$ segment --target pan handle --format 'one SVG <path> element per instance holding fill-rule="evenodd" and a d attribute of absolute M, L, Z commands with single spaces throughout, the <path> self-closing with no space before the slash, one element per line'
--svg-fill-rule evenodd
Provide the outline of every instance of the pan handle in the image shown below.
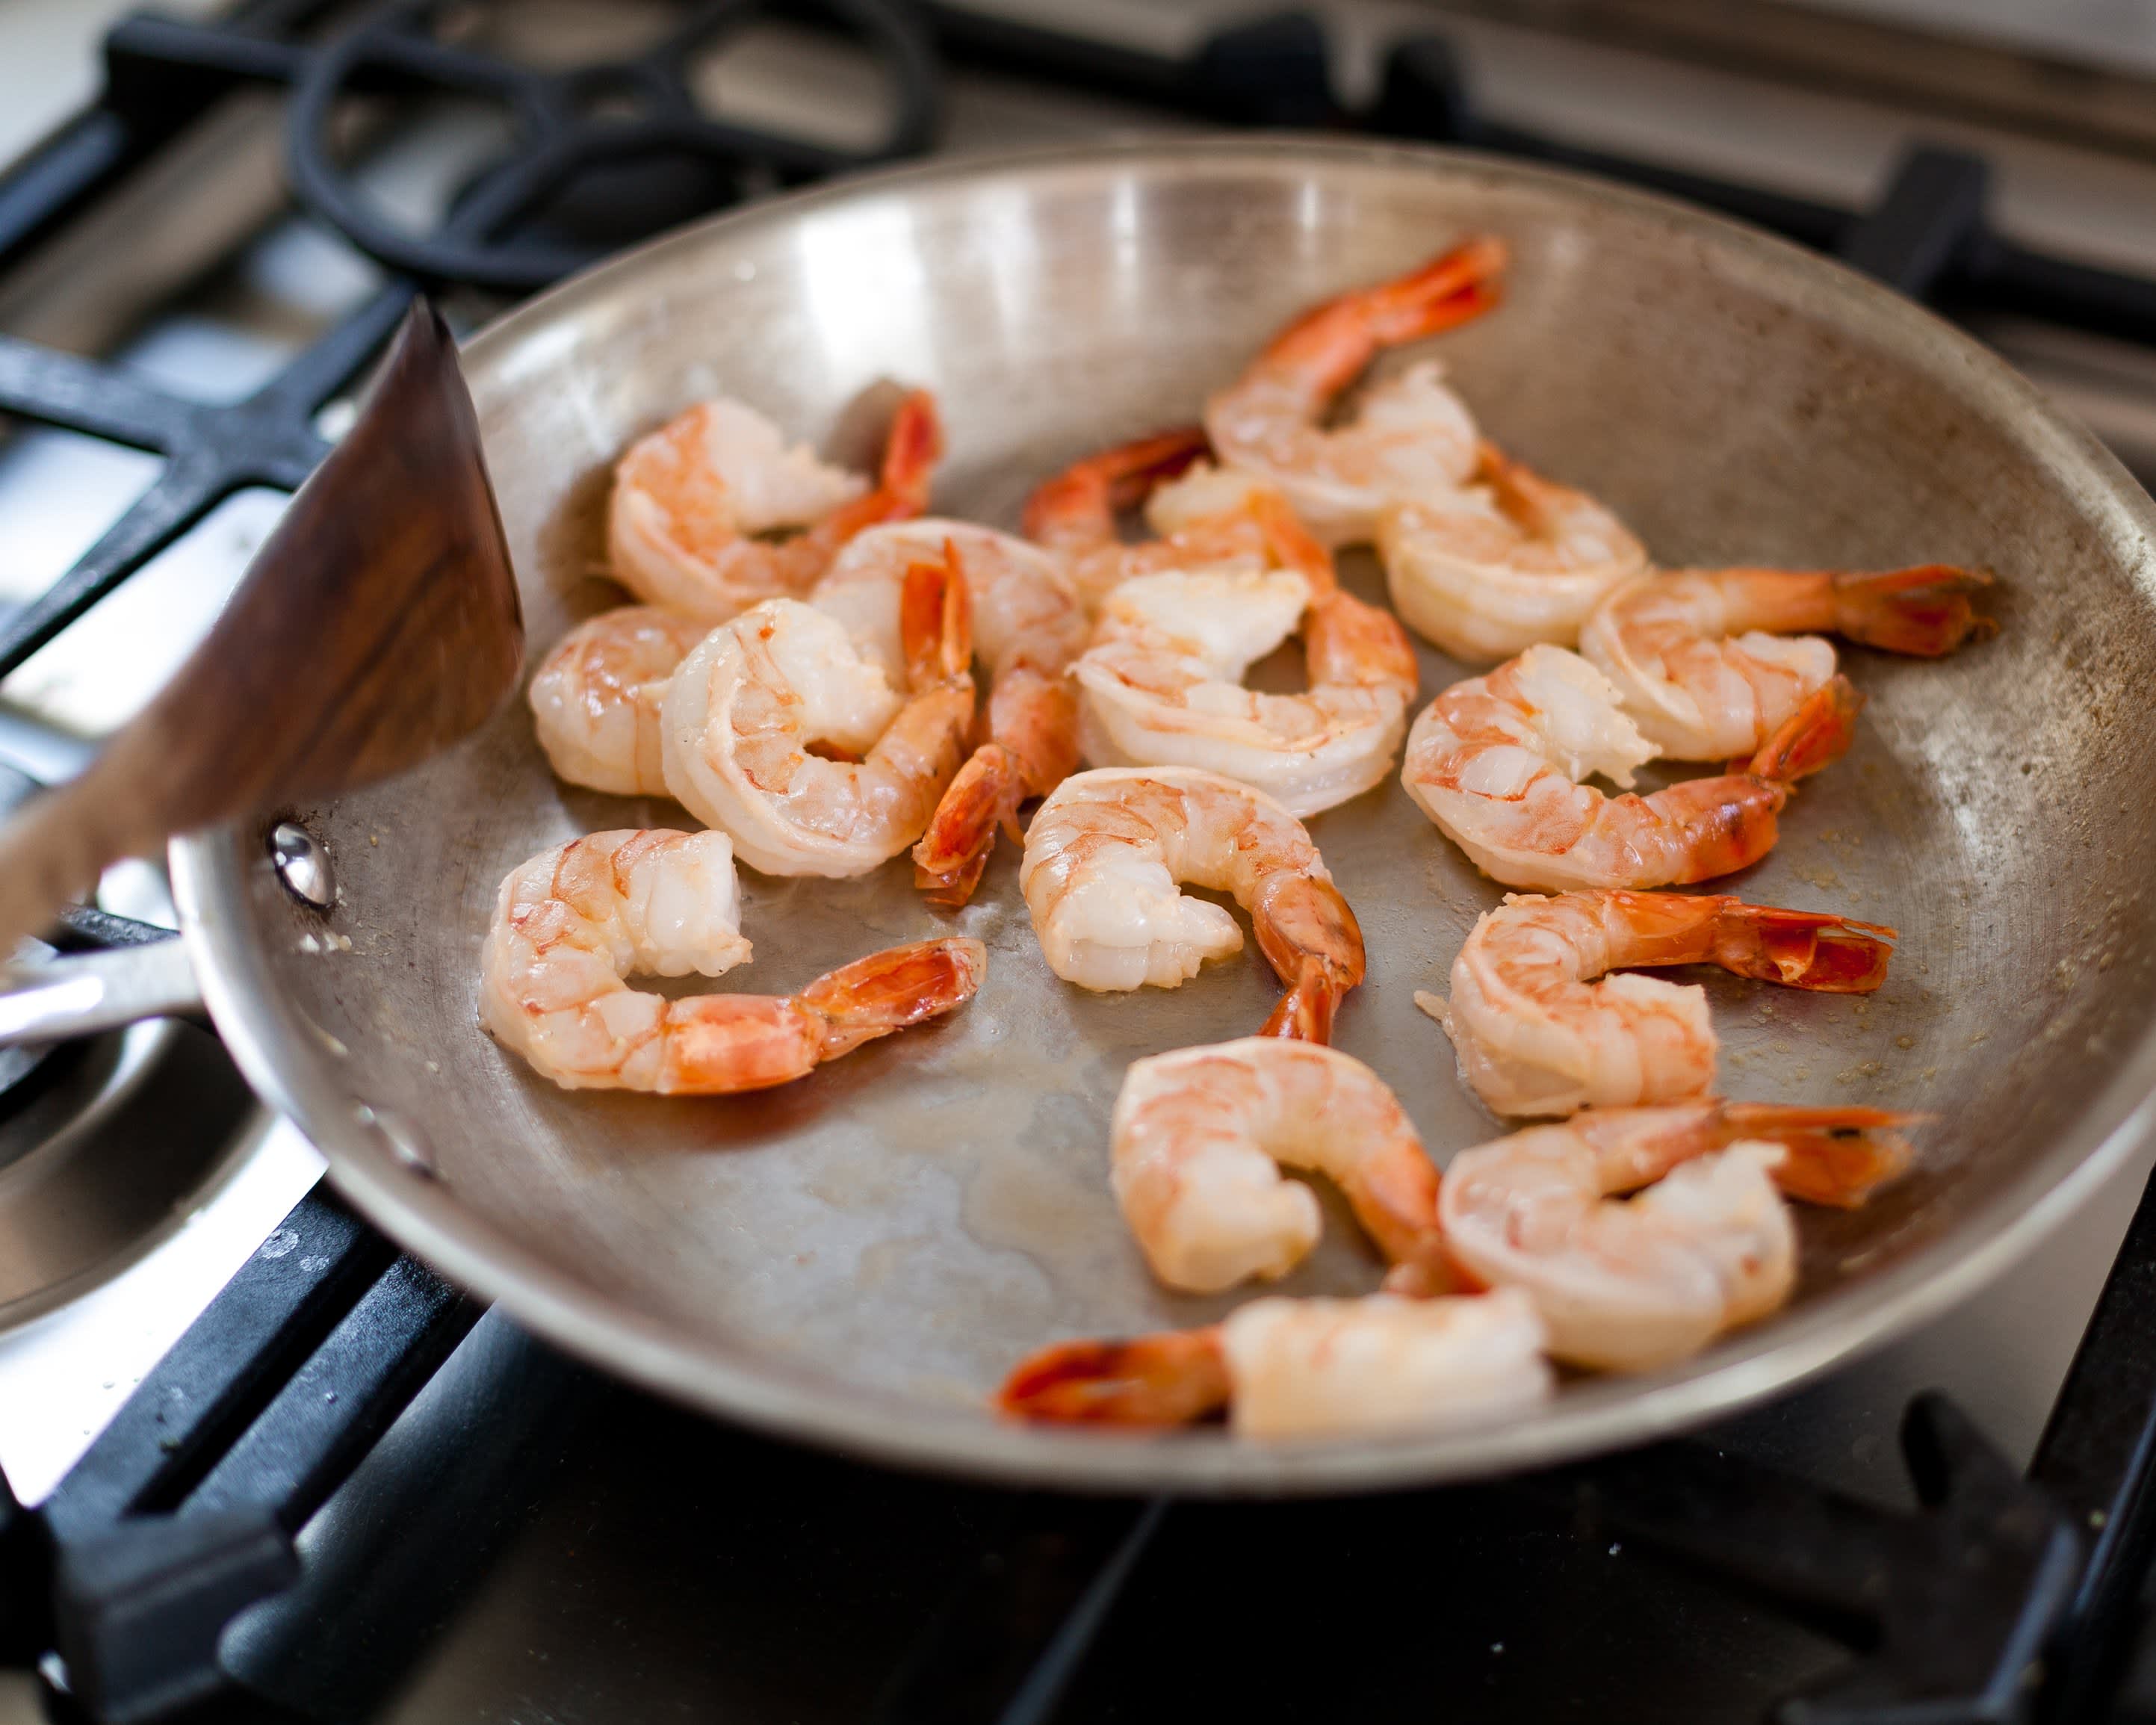
<path fill-rule="evenodd" d="M 203 1015 L 204 1002 L 183 942 L 177 937 L 55 958 L 47 963 L 15 963 L 0 968 L 0 1048 L 44 1043 L 113 1029 L 146 1019 Z"/>

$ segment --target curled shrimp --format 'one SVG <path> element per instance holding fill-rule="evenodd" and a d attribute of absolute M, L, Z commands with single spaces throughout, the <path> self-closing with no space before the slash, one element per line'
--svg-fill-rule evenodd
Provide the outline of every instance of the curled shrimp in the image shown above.
<path fill-rule="evenodd" d="M 1393 1264 L 1408 1268 L 1419 1286 L 1442 1281 L 1446 1269 L 1436 1224 L 1438 1174 L 1391 1089 L 1366 1065 L 1334 1049 L 1306 1042 L 1260 1036 L 1144 1058 L 1128 1067 L 1111 1121 L 1111 1185 L 1152 1272 L 1172 1288 L 1214 1293 L 1252 1278 L 1276 1280 L 1296 1267 L 1316 1245 L 1322 1224 L 1318 1204 L 1309 1187 L 1281 1177 L 1281 1165 L 1322 1171 L 1341 1188 L 1358 1219 Z"/>
<path fill-rule="evenodd" d="M 1478 920 L 1452 965 L 1450 1003 L 1419 993 L 1416 1003 L 1440 1020 L 1454 1042 L 1464 1077 L 1495 1112 L 1516 1116 L 1562 1116 L 1583 1109 L 1674 1101 L 1705 1093 L 1712 1085 L 1718 1050 L 1703 988 L 1628 973 L 1591 979 L 1627 968 L 1706 963 L 1748 977 L 1820 993 L 1872 993 L 1885 981 L 1894 930 L 1825 914 L 1748 905 L 1732 896 L 1601 891 L 1543 896 L 1513 895 Z"/>
<path fill-rule="evenodd" d="M 1081 689 L 1080 737 L 1086 759 L 1095 766 L 1178 765 L 1206 768 L 1265 791 L 1298 817 L 1315 814 L 1367 790 L 1387 776 L 1399 746 L 1418 676 L 1412 649 L 1396 620 L 1339 589 L 1328 555 L 1296 521 L 1280 496 L 1240 475 L 1205 477 L 1208 488 L 1233 499 L 1224 516 L 1255 525 L 1273 567 L 1226 567 L 1139 575 L 1126 580 L 1106 598 L 1093 641 L 1073 670 Z M 1304 694 L 1266 694 L 1240 686 L 1248 668 L 1301 627 L 1309 685 Z"/>
<path fill-rule="evenodd" d="M 506 877 L 483 949 L 481 1009 L 488 1029 L 542 1075 L 566 1088 L 619 1088 L 671 1094 L 727 1094 L 786 1083 L 871 1040 L 954 1010 L 974 993 L 985 969 L 985 948 L 961 938 L 914 943 L 873 954 L 822 977 L 793 997 L 701 994 L 673 1001 L 628 987 L 629 974 L 717 976 L 750 957 L 750 945 L 740 934 L 732 850 L 724 833 L 653 830 L 597 833 L 539 854 Z"/>
<path fill-rule="evenodd" d="M 1608 595 L 1579 634 L 1580 652 L 1609 679 L 1643 736 L 1666 757 L 1711 761 L 1750 754 L 1835 674 L 1835 651 L 1818 631 L 1898 653 L 1939 657 L 1996 626 L 1973 611 L 1969 597 L 1989 578 L 1949 565 L 1927 565 L 1872 574 L 1743 568 L 1679 572 L 1637 578 Z"/>
<path fill-rule="evenodd" d="M 1599 602 L 1647 567 L 1646 548 L 1609 509 L 1586 494 L 1543 477 L 1486 442 L 1481 444 L 1473 482 L 1451 493 L 1426 493 L 1387 509 L 1375 536 L 1393 605 L 1405 623 L 1446 653 L 1469 662 L 1502 660 L 1541 642 L 1571 645 Z"/>
<path fill-rule="evenodd" d="M 841 877 L 865 874 L 918 839 L 963 757 L 974 707 L 966 584 L 947 562 L 912 563 L 903 578 L 901 627 L 909 692 L 901 695 L 877 660 L 861 655 L 840 619 L 794 599 L 769 599 L 711 632 L 675 671 L 663 706 L 663 762 L 668 790 L 699 818 L 730 833 L 741 859 L 766 873 Z M 829 759 L 811 750 L 819 743 L 857 758 Z"/>
<path fill-rule="evenodd" d="M 571 783 L 618 795 L 667 795 L 663 773 L 660 710 L 671 674 L 708 630 L 706 623 L 683 614 L 640 605 L 616 608 L 588 619 L 559 641 L 534 672 L 528 691 L 538 740 L 557 775 Z"/>
<path fill-rule="evenodd" d="M 901 402 L 888 433 L 877 486 L 870 490 L 859 476 L 824 463 L 804 444 L 788 447 L 777 426 L 741 402 L 721 398 L 694 407 L 632 446 L 618 464 L 608 520 L 608 554 L 613 576 L 644 600 L 716 624 L 769 597 L 804 595 L 851 536 L 876 522 L 917 516 L 924 507 L 942 437 L 932 395 L 917 390 Z"/>
<path fill-rule="evenodd" d="M 1210 398 L 1204 420 L 1214 449 L 1223 464 L 1257 475 L 1284 494 L 1299 517 L 1328 546 L 1370 541 L 1387 506 L 1416 497 L 1448 495 L 1469 479 L 1476 465 L 1479 438 L 1473 419 L 1432 362 L 1414 366 L 1366 391 L 1353 420 L 1330 428 L 1322 422 L 1336 400 L 1384 348 L 1423 339 L 1473 318 L 1496 304 L 1506 248 L 1495 239 L 1478 238 L 1458 246 L 1396 280 L 1342 294 L 1295 319 L 1274 338 L 1237 381 Z"/>
<path fill-rule="evenodd" d="M 1055 554 L 993 529 L 954 521 L 924 520 L 870 529 L 850 543 L 811 596 L 811 603 L 844 620 L 857 644 L 874 652 L 896 675 L 904 668 L 899 624 L 905 572 L 913 562 L 944 554 L 963 572 L 970 603 L 974 649 L 990 675 L 985 738 L 947 786 L 914 853 L 916 884 L 943 903 L 964 904 L 981 876 L 999 827 L 1016 834 L 1016 811 L 1024 800 L 1051 791 L 1077 765 L 1076 702 L 1065 674 L 1088 639 L 1086 613 Z"/>
<path fill-rule="evenodd" d="M 1019 883 L 1050 968 L 1061 978 L 1101 992 L 1178 986 L 1209 959 L 1239 952 L 1244 941 L 1234 917 L 1217 905 L 1179 893 L 1178 881 L 1230 893 L 1250 916 L 1261 951 L 1288 989 L 1263 1033 L 1325 1042 L 1340 999 L 1363 978 L 1365 960 L 1360 929 L 1302 824 L 1269 798 L 1239 783 L 1194 768 L 1091 770 L 1069 777 L 1037 809 L 1026 834 Z"/>
<path fill-rule="evenodd" d="M 1614 685 L 1580 656 L 1546 644 L 1440 692 L 1409 728 L 1401 778 L 1409 795 L 1482 871 L 1507 886 L 1563 891 L 1594 887 L 1649 887 L 1705 880 L 1750 865 L 1773 848 L 1779 836 L 1778 815 L 1796 780 L 1837 760 L 1851 743 L 1861 699 L 1843 678 L 1833 677 L 1794 711 L 1742 772 L 1686 781 L 1650 793 L 1611 796 L 1582 781 L 1598 773 L 1625 787 L 1656 751 L 1621 706 Z"/>
<path fill-rule="evenodd" d="M 1235 1435 L 1254 1440 L 1390 1435 L 1493 1421 L 1528 1411 L 1553 1393 L 1553 1377 L 1543 1356 L 1546 1331 L 1532 1299 L 1515 1290 L 1414 1301 L 1383 1294 L 1358 1299 L 1270 1298 L 1245 1303 L 1220 1325 L 1110 1342 L 1065 1342 L 1035 1352 L 1009 1374 L 997 1399 L 1004 1413 L 1044 1421 L 1151 1426 L 1183 1425 L 1227 1408 Z"/>
<path fill-rule="evenodd" d="M 1676 1107 L 1597 1109 L 1460 1153 L 1446 1169 L 1440 1205 L 1448 1248 L 1463 1270 L 1482 1283 L 1528 1293 L 1548 1325 L 1551 1354 L 1580 1366 L 1644 1370 L 1689 1356 L 1720 1332 L 1765 1316 L 1786 1301 L 1795 1276 L 1795 1236 L 1782 1192 L 1851 1204 L 1907 1165 L 1909 1147 L 1894 1129 L 1915 1118 L 1870 1109 L 1792 1107 L 1703 1099 Z"/>

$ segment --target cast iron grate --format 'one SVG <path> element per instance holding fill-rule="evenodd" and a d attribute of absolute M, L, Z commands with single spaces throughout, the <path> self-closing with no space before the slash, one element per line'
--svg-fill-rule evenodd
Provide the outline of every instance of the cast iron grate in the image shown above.
<path fill-rule="evenodd" d="M 1981 160 L 1919 147 L 1871 211 L 1847 211 L 1566 146 L 1483 120 L 1445 42 L 1425 33 L 1394 46 L 1379 99 L 1359 114 L 1336 103 L 1324 32 L 1300 13 L 1235 25 L 1175 63 L 1106 49 L 951 6 L 831 2 L 810 14 L 868 42 L 900 94 L 896 120 L 879 146 L 849 155 L 711 121 L 693 110 L 680 60 L 757 13 L 746 3 L 694 7 L 658 50 L 611 65 L 542 75 L 446 45 L 430 29 L 441 6 L 396 0 L 316 43 L 322 0 L 258 0 L 212 27 L 140 16 L 113 31 L 105 98 L 0 180 L 0 264 L 21 257 L 240 85 L 289 85 L 293 177 L 302 198 L 398 274 L 365 305 L 247 402 L 219 408 L 172 400 L 92 362 L 20 341 L 0 341 L 0 412 L 157 451 L 166 475 L 47 594 L 0 621 L 0 675 L 5 675 L 241 485 L 297 486 L 323 452 L 316 413 L 359 372 L 419 286 L 454 281 L 514 291 L 542 284 L 589 256 L 531 220 L 581 173 L 674 156 L 702 162 L 707 203 L 921 147 L 933 127 L 932 38 L 947 55 L 1236 124 L 1318 126 L 1461 143 L 1596 171 L 1691 198 L 1826 250 L 1948 309 L 2007 309 L 2143 341 L 2156 341 L 2156 284 L 2047 258 L 2001 240 L 1986 224 Z M 1668 1445 L 1522 1482 L 1574 1514 L 1584 1538 L 1619 1527 L 1830 1628 L 1860 1655 L 1835 1681 L 1779 1708 L 1790 1725 L 2088 1718 L 2114 1692 L 2124 1717 L 2156 1715 L 2144 1585 L 2156 1526 L 2148 1499 L 2156 1420 L 2156 1197 L 2145 1198 L 2026 1481 L 1945 1403 L 1920 1399 L 1904 1433 L 1920 1510 L 1886 1512 L 1692 1444 Z M 105 1721 L 276 1715 L 239 1692 L 218 1658 L 218 1636 L 236 1612 L 294 1580 L 293 1537 L 472 1327 L 478 1309 L 371 1231 L 323 1188 L 304 1201 L 155 1371 L 47 1503 L 27 1512 L 0 1490 L 0 1659 L 44 1670 L 55 1711 Z M 879 1715 L 891 1721 L 1045 1721 L 1174 1507 L 1029 1499 L 888 1687 Z M 341 92 L 478 93 L 514 110 L 524 147 L 475 182 L 439 234 L 389 228 L 355 193 L 326 144 L 326 117 Z"/>

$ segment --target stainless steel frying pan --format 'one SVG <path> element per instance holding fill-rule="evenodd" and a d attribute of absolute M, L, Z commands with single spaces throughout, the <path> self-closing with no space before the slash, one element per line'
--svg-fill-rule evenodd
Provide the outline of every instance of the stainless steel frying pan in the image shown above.
<path fill-rule="evenodd" d="M 938 506 L 1009 526 L 1030 485 L 1083 449 L 1188 417 L 1286 314 L 1336 289 L 1396 271 L 1471 228 L 1503 234 L 1515 254 L 1506 305 L 1439 346 L 1493 437 L 1615 506 L 1664 561 L 1879 567 L 1941 558 L 1996 568 L 2000 638 L 1938 664 L 1848 655 L 1872 702 L 1852 757 L 1802 790 L 1772 859 L 1733 885 L 1753 898 L 1895 923 L 1903 937 L 1885 991 L 1856 1002 L 1709 976 L 1732 1094 L 1932 1110 L 1917 1173 L 1858 1214 L 1805 1214 L 1802 1291 L 1787 1312 L 1658 1375 L 1573 1383 L 1532 1420 L 1397 1441 L 1256 1448 L 1208 1430 L 1139 1439 L 1000 1424 L 983 1397 L 1022 1353 L 1051 1338 L 1203 1322 L 1233 1302 L 1168 1295 L 1147 1277 L 1107 1194 L 1105 1121 L 1125 1064 L 1140 1054 L 1248 1032 L 1275 993 L 1254 952 L 1174 991 L 1093 997 L 1053 979 L 1030 933 L 1006 846 L 976 902 L 953 920 L 920 901 L 903 861 L 853 883 L 745 879 L 755 963 L 725 985 L 780 991 L 870 948 L 957 926 L 990 947 L 987 985 L 957 1018 L 876 1044 L 785 1090 L 737 1101 L 562 1093 L 489 1041 L 475 1011 L 480 944 L 499 879 L 533 851 L 598 827 L 685 823 L 676 809 L 565 789 L 547 773 L 521 704 L 446 757 L 367 794 L 286 812 L 327 855 L 339 891 L 325 916 L 280 884 L 264 823 L 173 846 L 188 947 L 218 1026 L 255 1086 L 322 1146 L 340 1187 L 397 1239 L 572 1353 L 717 1413 L 891 1461 L 1081 1487 L 1278 1491 L 1366 1487 L 1501 1471 L 1646 1438 L 1774 1392 L 1938 1311 L 2006 1265 L 2071 1208 L 2146 1131 L 2156 1067 L 2156 903 L 2148 886 L 2156 510 L 2112 459 L 1996 361 L 1942 322 L 1833 264 L 1707 215 L 1584 180 L 1430 151 L 1240 140 L 1099 150 L 906 171 L 771 203 L 681 233 L 545 295 L 478 336 L 465 354 L 536 648 L 619 595 L 598 576 L 609 462 L 629 439 L 696 398 L 723 390 L 827 441 L 875 379 L 929 384 L 952 434 Z M 1343 1009 L 1337 1040 L 1390 1080 L 1440 1158 L 1497 1130 L 1459 1083 L 1441 1034 L 1414 1006 L 1496 894 L 1389 784 L 1312 824 L 1369 937 L 1371 978 Z M 1378 1266 L 1339 1210 L 1288 1292 L 1368 1291 Z M 1425 694 L 1463 673 L 1425 652 Z"/>

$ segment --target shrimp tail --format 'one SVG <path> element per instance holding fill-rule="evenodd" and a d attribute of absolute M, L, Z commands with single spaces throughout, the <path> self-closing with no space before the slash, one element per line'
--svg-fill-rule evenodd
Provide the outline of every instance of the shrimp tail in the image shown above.
<path fill-rule="evenodd" d="M 1984 639 L 1997 632 L 1997 620 L 1974 611 L 1970 595 L 1992 583 L 1989 573 L 1944 564 L 1927 564 L 1880 573 L 1835 575 L 1836 632 L 1852 640 L 1892 652 L 1925 657 L 1944 656 L 1970 639 Z"/>
<path fill-rule="evenodd" d="M 1259 1030 L 1259 1035 L 1329 1045 L 1332 1027 L 1342 993 L 1332 966 L 1314 955 L 1304 957 L 1295 978 Z"/>
<path fill-rule="evenodd" d="M 1860 1208 L 1876 1189 L 1907 1171 L 1914 1153 L 1899 1129 L 1923 1122 L 1928 1116 L 1862 1107 L 1820 1107 L 1764 1103 L 1730 1103 L 1722 1108 L 1722 1129 L 1729 1141 L 1760 1138 L 1783 1145 L 1789 1155 L 1772 1173 L 1785 1194 L 1815 1204 L 1846 1209 Z"/>
<path fill-rule="evenodd" d="M 1209 453 L 1209 444 L 1203 426 L 1192 424 L 1155 434 L 1086 456 L 1041 485 L 1028 497 L 1022 516 L 1023 532 L 1036 542 L 1053 543 L 1077 537 L 1103 543 L 1116 538 L 1116 512 L 1140 504 L 1160 483 L 1176 476 Z"/>
<path fill-rule="evenodd" d="M 1231 1385 L 1217 1327 L 1188 1331 L 1167 1332 L 1119 1341 L 1074 1341 L 1050 1345 L 1029 1356 L 1008 1376 L 996 1399 L 1002 1411 L 1024 1418 L 1063 1422 L 1131 1425 L 1180 1425 L 1224 1409 L 1231 1396 Z"/>
<path fill-rule="evenodd" d="M 1806 699 L 1769 737 L 1748 762 L 1732 763 L 1732 770 L 1745 771 L 1776 784 L 1788 785 L 1831 765 L 1845 753 L 1854 740 L 1856 721 L 1866 701 L 1845 676 L 1838 674 Z"/>
<path fill-rule="evenodd" d="M 819 1062 L 836 1058 L 865 1042 L 949 1013 L 967 1003 L 977 991 L 986 971 L 986 947 L 977 939 L 952 937 L 906 944 L 869 955 L 819 978 L 796 997 L 797 1003 L 819 1022 Z"/>
<path fill-rule="evenodd" d="M 967 903 L 979 880 L 1000 828 L 1014 827 L 1017 809 L 1028 791 L 1027 777 L 1016 753 L 998 742 L 983 743 L 966 762 L 943 794 L 924 835 L 911 852 L 916 866 L 915 885 L 935 901 L 955 906 Z"/>
<path fill-rule="evenodd" d="M 1366 953 L 1358 922 L 1345 899 L 1329 881 L 1300 874 L 1272 876 L 1250 905 L 1254 928 L 1262 952 L 1288 990 L 1265 1022 L 1261 1034 L 1327 1044 L 1339 1000 L 1363 979 Z"/>
<path fill-rule="evenodd" d="M 1393 280 L 1344 294 L 1312 310 L 1287 326 L 1265 352 L 1266 367 L 1291 372 L 1324 394 L 1337 394 L 1363 371 L 1379 349 L 1423 339 L 1476 318 L 1498 303 L 1502 294 L 1496 279 L 1505 268 L 1508 255 L 1502 241 L 1486 236 L 1471 239 Z"/>
<path fill-rule="evenodd" d="M 1367 326 L 1376 341 L 1389 346 L 1420 339 L 1463 323 L 1496 303 L 1499 293 L 1497 280 L 1508 263 L 1508 249 L 1502 240 L 1485 234 L 1464 242 L 1405 275 L 1367 290 L 1364 303 Z"/>
<path fill-rule="evenodd" d="M 934 467 L 944 452 L 945 439 L 934 394 L 924 389 L 911 392 L 900 403 L 889 429 L 879 475 L 881 490 L 910 505 L 909 513 L 917 515 L 927 508 Z"/>
<path fill-rule="evenodd" d="M 1749 905 L 1732 899 L 1725 902 L 1717 919 L 1713 961 L 1734 973 L 1814 992 L 1865 994 L 1877 990 L 1885 979 L 1897 932 L 1892 928 L 1825 914 Z"/>
<path fill-rule="evenodd" d="M 955 543 L 947 539 L 941 560 L 909 564 L 901 593 L 901 634 L 911 687 L 918 691 L 968 676 L 972 656 L 971 613 L 968 588 Z"/>
<path fill-rule="evenodd" d="M 834 551 L 871 526 L 918 517 L 927 508 L 935 468 L 943 452 L 945 440 L 933 393 L 916 389 L 903 398 L 894 414 L 886 436 L 877 488 L 834 511 L 811 531 L 814 536 Z"/>

